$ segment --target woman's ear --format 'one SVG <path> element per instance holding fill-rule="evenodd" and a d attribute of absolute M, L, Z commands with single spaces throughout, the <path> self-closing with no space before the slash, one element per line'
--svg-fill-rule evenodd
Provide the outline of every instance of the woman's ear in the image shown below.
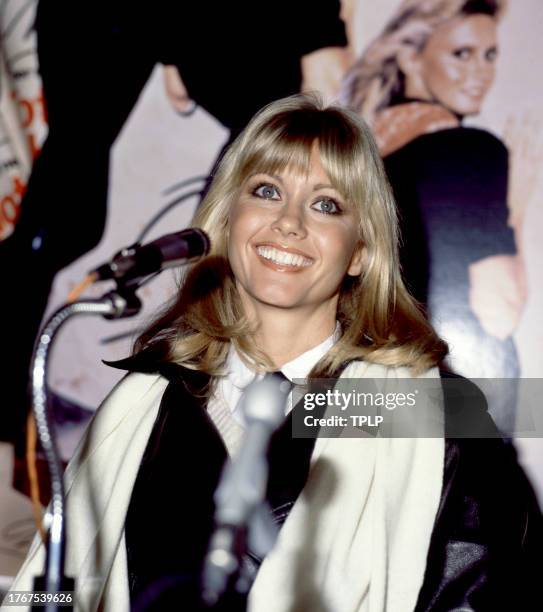
<path fill-rule="evenodd" d="M 347 272 L 348 275 L 353 277 L 360 276 L 364 270 L 367 257 L 367 249 L 364 245 L 359 245 L 356 249 L 353 254 Z"/>

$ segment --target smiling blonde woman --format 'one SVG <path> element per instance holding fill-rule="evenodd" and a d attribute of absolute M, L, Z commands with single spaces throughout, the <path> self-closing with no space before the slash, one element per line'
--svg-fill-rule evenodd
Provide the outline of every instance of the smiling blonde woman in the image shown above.
<path fill-rule="evenodd" d="M 518 397 L 516 379 L 521 375 L 514 334 L 521 319 L 528 292 L 521 245 L 517 241 L 522 235 L 522 216 L 509 214 L 519 204 L 511 200 L 511 164 L 506 146 L 494 133 L 464 124 L 464 118 L 478 115 L 493 84 L 499 60 L 499 27 L 506 8 L 506 0 L 403 0 L 380 33 L 352 67 L 344 84 L 345 103 L 371 123 L 402 218 L 401 264 L 405 280 L 414 296 L 426 306 L 429 317 L 440 336 L 452 347 L 446 364 L 460 375 L 478 378 L 512 378 L 508 391 L 489 398 L 489 409 L 501 431 L 513 437 Z"/>

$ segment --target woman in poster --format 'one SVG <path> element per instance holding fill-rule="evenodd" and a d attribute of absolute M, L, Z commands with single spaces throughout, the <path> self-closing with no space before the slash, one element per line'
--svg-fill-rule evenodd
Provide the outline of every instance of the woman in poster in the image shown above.
<path fill-rule="evenodd" d="M 508 203 L 508 150 L 498 138 L 486 131 L 463 126 L 463 118 L 477 114 L 493 81 L 497 54 L 497 26 L 505 7 L 504 0 L 406 0 L 401 4 L 384 29 L 349 72 L 345 85 L 346 104 L 371 121 L 400 210 L 403 238 L 402 263 L 405 279 L 417 298 L 426 305 L 434 325 L 451 347 L 450 365 L 454 370 L 470 377 L 515 378 L 519 376 L 518 359 L 512 335 L 519 321 L 526 294 L 522 261 L 515 238 L 520 233 L 517 217 L 517 227 L 510 227 Z M 513 430 L 516 384 L 511 382 L 507 395 L 492 401 L 491 409 L 500 427 L 508 433 Z"/>

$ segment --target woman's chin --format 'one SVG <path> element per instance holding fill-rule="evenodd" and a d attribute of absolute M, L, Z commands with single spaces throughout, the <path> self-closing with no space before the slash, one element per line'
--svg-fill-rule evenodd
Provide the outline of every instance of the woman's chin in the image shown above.
<path fill-rule="evenodd" d="M 270 293 L 254 297 L 255 306 L 259 307 L 258 305 L 280 309 L 290 310 L 303 309 L 308 304 L 304 304 L 302 299 L 297 299 L 291 295 L 289 296 L 275 293 L 273 294 Z"/>
<path fill-rule="evenodd" d="M 477 115 L 481 112 L 482 100 L 467 98 L 463 99 L 454 101 L 454 103 L 447 105 L 448 104 L 443 104 L 446 108 L 460 118 Z"/>

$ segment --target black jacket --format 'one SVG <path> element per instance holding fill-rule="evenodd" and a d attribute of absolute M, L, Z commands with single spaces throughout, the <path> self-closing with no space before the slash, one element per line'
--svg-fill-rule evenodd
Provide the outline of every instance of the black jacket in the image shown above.
<path fill-rule="evenodd" d="M 462 410 L 455 395 L 445 395 L 445 458 L 442 493 L 428 554 L 426 571 L 415 612 L 505 610 L 539 610 L 542 602 L 537 600 L 537 581 L 543 548 L 543 522 L 533 491 L 517 461 L 513 446 L 502 441 L 485 409 L 484 401 L 471 408 L 474 431 L 488 438 L 454 438 Z M 160 364 L 143 353 L 114 365 L 131 371 L 159 372 L 170 381 L 162 400 L 158 416 L 147 446 L 134 488 L 126 521 L 126 539 L 131 599 L 134 610 L 204 609 L 199 602 L 201 566 L 213 526 L 213 496 L 227 452 L 219 434 L 203 406 L 202 391 L 209 380 L 208 375 L 171 364 Z M 306 481 L 314 439 L 292 439 L 290 414 L 273 437 L 269 452 L 270 471 L 267 498 L 276 521 L 283 524 Z M 245 610 L 245 599 L 233 597 L 221 610 Z M 252 557 L 251 561 L 257 569 L 259 560 Z"/>

